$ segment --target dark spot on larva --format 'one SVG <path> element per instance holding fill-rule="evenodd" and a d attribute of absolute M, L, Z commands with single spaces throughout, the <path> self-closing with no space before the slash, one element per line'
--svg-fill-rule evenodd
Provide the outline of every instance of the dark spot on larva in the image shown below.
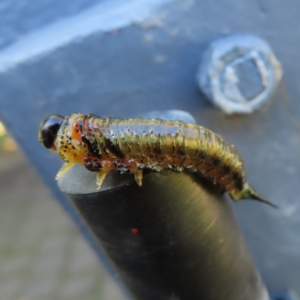
<path fill-rule="evenodd" d="M 72 149 L 75 150 L 75 148 L 76 147 L 72 146 Z"/>
<path fill-rule="evenodd" d="M 120 145 L 116 145 L 109 139 L 106 138 L 104 139 L 105 145 L 109 150 L 110 152 L 114 154 L 118 157 L 123 158 L 125 157 L 124 153 L 122 152 L 119 146 Z"/>
<path fill-rule="evenodd" d="M 207 156 L 208 155 L 204 152 L 202 150 L 199 154 L 199 158 L 200 158 L 204 160 Z"/>
<path fill-rule="evenodd" d="M 158 146 L 156 146 L 153 148 L 153 152 L 157 154 L 161 154 L 162 152 L 160 146 L 156 145 Z"/>
<path fill-rule="evenodd" d="M 237 172 L 232 172 L 232 178 L 237 188 L 241 190 L 243 189 L 243 177 Z"/>
<path fill-rule="evenodd" d="M 229 174 L 231 171 L 232 170 L 230 166 L 226 165 L 223 167 L 223 170 L 225 174 Z"/>
<path fill-rule="evenodd" d="M 87 145 L 89 153 L 90 154 L 99 158 L 101 158 L 101 154 L 99 152 L 98 144 L 95 142 L 91 142 L 87 137 L 83 135 L 82 137 L 81 135 L 82 140 L 85 144 L 85 148 Z"/>
<path fill-rule="evenodd" d="M 180 149 L 179 148 L 177 152 L 178 154 L 179 155 L 184 156 L 186 153 Z"/>
<path fill-rule="evenodd" d="M 214 167 L 218 167 L 220 165 L 221 161 L 220 159 L 215 157 L 216 158 L 213 158 L 212 162 L 214 166 Z"/>
<path fill-rule="evenodd" d="M 239 177 L 239 173 L 235 171 L 234 172 L 233 171 L 231 175 L 233 180 L 237 180 Z"/>
<path fill-rule="evenodd" d="M 86 159 L 84 159 L 86 163 L 85 162 L 85 167 L 90 171 L 99 171 L 103 168 L 102 167 L 101 163 L 97 161 L 89 160 L 85 158 Z"/>

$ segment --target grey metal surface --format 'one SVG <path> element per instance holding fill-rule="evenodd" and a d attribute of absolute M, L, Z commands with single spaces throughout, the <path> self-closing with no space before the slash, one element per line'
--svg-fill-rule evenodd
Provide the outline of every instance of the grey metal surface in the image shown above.
<path fill-rule="evenodd" d="M 41 21 L 47 13 L 46 1 L 40 1 L 37 22 L 32 25 L 31 14 L 20 13 L 18 18 L 27 24 L 31 24 L 22 36 L 4 33 L 7 39 L 0 52 L 0 117 L 18 142 L 45 182 L 80 226 L 85 229 L 72 206 L 58 190 L 54 177 L 61 163 L 58 157 L 50 154 L 39 145 L 36 137 L 39 124 L 49 113 L 93 112 L 102 116 L 132 117 L 146 111 L 166 109 L 181 109 L 192 113 L 198 123 L 220 133 L 237 148 L 244 158 L 248 173 L 249 182 L 262 194 L 282 208 L 277 210 L 254 203 L 241 202 L 233 206 L 255 260 L 269 289 L 277 290 L 292 287 L 299 293 L 300 271 L 299 232 L 300 224 L 299 183 L 300 171 L 299 148 L 300 86 L 298 82 L 300 64 L 299 44 L 300 38 L 299 21 L 300 7 L 297 0 L 289 0 L 283 3 L 269 0 L 233 2 L 228 0 L 214 1 L 194 1 L 190 0 L 176 1 L 145 1 L 143 8 L 134 6 L 138 1 L 97 1 L 100 8 L 85 11 L 76 8 L 71 18 L 59 5 L 48 22 Z M 268 41 L 282 65 L 285 73 L 283 81 L 272 101 L 262 110 L 250 116 L 239 118 L 228 118 L 213 107 L 198 90 L 195 76 L 200 58 L 208 44 L 217 37 L 244 32 L 259 35 Z M 0 21 L 11 16 L 12 20 L 18 15 L 13 7 L 10 11 L 0 10 Z M 67 6 L 71 9 L 75 7 L 70 2 Z M 32 6 L 29 0 L 24 6 Z M 88 17 L 94 12 L 93 18 Z"/>

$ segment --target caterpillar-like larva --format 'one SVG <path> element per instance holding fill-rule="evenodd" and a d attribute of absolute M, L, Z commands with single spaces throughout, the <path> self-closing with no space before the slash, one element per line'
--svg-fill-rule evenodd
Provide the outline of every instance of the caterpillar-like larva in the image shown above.
<path fill-rule="evenodd" d="M 127 119 L 101 118 L 91 114 L 74 114 L 64 117 L 57 115 L 51 115 L 42 122 L 39 129 L 39 141 L 51 151 L 56 151 L 65 163 L 56 176 L 56 180 L 76 163 L 84 165 L 88 170 L 97 172 L 97 188 L 100 188 L 109 170 L 116 169 L 123 173 L 133 173 L 138 186 L 142 186 L 143 169 L 147 168 L 157 171 L 167 168 L 179 172 L 185 169 L 202 174 L 229 194 L 233 200 L 237 201 L 241 199 L 254 199 L 275 206 L 262 197 L 247 183 L 242 158 L 235 150 L 233 146 L 224 141 L 221 136 L 203 127 L 178 121 L 165 121 L 158 119 Z"/>

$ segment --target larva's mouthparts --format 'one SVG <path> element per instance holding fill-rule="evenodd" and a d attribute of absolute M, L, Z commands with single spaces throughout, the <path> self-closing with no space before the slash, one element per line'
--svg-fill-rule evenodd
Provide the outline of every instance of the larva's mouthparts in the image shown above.
<path fill-rule="evenodd" d="M 245 184 L 244 188 L 240 191 L 233 191 L 229 193 L 229 194 L 234 201 L 238 201 L 244 199 L 248 199 L 255 200 L 261 202 L 262 202 L 275 208 L 280 208 L 258 194 L 252 187 L 247 184 Z"/>

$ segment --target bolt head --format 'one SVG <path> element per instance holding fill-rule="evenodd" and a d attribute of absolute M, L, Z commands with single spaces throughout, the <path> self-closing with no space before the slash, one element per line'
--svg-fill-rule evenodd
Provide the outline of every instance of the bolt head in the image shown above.
<path fill-rule="evenodd" d="M 260 38 L 252 35 L 235 35 L 217 40 L 210 44 L 207 50 L 204 54 L 197 75 L 198 85 L 202 91 L 212 102 L 226 113 L 230 114 L 237 113 L 250 113 L 259 108 L 267 101 L 275 90 L 282 75 L 282 70 L 280 64 L 271 50 L 270 46 L 266 42 Z"/>

